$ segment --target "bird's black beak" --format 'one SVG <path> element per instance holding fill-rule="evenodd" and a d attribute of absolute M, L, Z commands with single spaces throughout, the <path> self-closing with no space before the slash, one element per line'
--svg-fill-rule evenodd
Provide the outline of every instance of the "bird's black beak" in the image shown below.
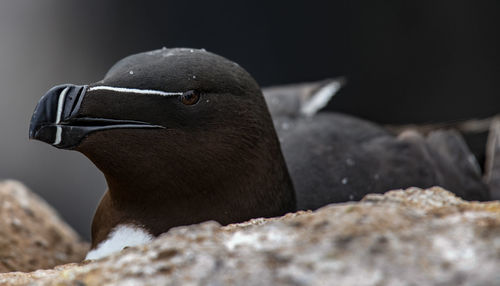
<path fill-rule="evenodd" d="M 60 122 L 67 122 L 70 118 L 75 117 L 85 93 L 87 87 L 68 84 L 53 87 L 41 98 L 36 107 L 31 119 L 29 131 L 29 138 L 39 140 L 61 148 L 70 147 L 70 145 L 75 145 L 70 138 L 67 133 L 74 133 L 69 130 L 64 130 L 65 135 Z M 63 136 L 65 140 L 63 144 Z"/>
<path fill-rule="evenodd" d="M 62 149 L 71 149 L 79 145 L 81 141 L 91 133 L 96 131 L 120 128 L 163 128 L 165 127 L 149 124 L 144 122 L 128 120 L 100 118 L 82 117 L 79 113 L 81 104 L 84 100 L 88 87 L 68 84 L 53 87 L 41 98 L 36 107 L 31 119 L 29 130 L 29 138 L 41 141 Z"/>

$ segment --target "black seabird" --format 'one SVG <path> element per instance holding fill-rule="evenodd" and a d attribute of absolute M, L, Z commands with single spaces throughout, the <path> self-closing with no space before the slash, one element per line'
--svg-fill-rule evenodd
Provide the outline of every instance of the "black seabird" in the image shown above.
<path fill-rule="evenodd" d="M 296 188 L 295 194 L 270 115 L 258 84 L 244 69 L 229 60 L 203 50 L 189 49 L 162 49 L 130 56 L 116 63 L 101 81 L 87 86 L 63 85 L 52 88 L 37 104 L 30 126 L 30 138 L 40 140 L 59 148 L 76 150 L 84 154 L 104 173 L 108 188 L 97 209 L 92 225 L 92 250 L 87 258 L 98 258 L 124 247 L 147 241 L 173 227 L 214 220 L 224 224 L 243 221 L 251 218 L 277 216 L 297 209 L 296 196 L 299 208 L 316 208 L 327 203 L 357 199 L 370 192 L 384 192 L 392 188 L 414 185 L 419 186 L 446 183 L 461 176 L 459 168 L 444 173 L 450 165 L 439 161 L 440 152 L 424 153 L 433 147 L 425 141 L 414 137 L 401 143 L 378 126 L 348 116 L 336 114 L 298 117 L 293 122 L 293 127 L 280 131 L 284 153 Z M 486 191 L 481 184 L 478 189 L 451 189 L 466 198 L 486 199 Z"/>

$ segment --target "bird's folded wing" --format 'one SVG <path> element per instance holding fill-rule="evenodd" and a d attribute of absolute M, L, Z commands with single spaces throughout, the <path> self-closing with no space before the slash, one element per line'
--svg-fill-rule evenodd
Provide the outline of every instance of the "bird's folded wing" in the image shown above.
<path fill-rule="evenodd" d="M 492 195 L 492 199 L 496 200 L 500 199 L 500 117 L 496 117 L 491 123 L 486 152 L 485 178 L 490 188 L 490 191 Z"/>
<path fill-rule="evenodd" d="M 263 88 L 262 90 L 271 114 L 273 118 L 284 117 L 290 117 L 295 118 L 304 116 L 309 117 L 314 115 L 320 110 L 324 108 L 345 83 L 345 78 L 341 77 L 340 78 L 326 79 L 321 81 L 305 83 L 275 86 Z"/>

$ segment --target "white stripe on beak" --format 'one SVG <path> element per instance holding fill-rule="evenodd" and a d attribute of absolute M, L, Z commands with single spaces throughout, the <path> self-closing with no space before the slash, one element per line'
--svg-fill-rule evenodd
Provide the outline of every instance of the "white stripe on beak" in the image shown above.
<path fill-rule="evenodd" d="M 58 104 L 55 124 L 59 124 L 61 121 L 62 114 L 63 110 L 64 102 L 66 95 L 70 87 L 66 87 L 60 94 L 58 100 Z M 61 143 L 61 139 L 62 129 L 60 126 L 56 126 L 56 132 L 55 139 L 53 145 L 57 145 Z"/>

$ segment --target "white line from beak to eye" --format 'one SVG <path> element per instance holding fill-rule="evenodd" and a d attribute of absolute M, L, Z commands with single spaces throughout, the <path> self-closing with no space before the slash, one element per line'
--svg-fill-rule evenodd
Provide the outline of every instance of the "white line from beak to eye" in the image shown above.
<path fill-rule="evenodd" d="M 70 87 L 66 87 L 60 94 L 58 100 L 57 112 L 56 116 L 56 120 L 55 124 L 59 124 L 61 120 L 64 103 L 65 98 L 68 91 Z M 61 143 L 61 139 L 62 127 L 58 126 L 56 126 L 56 132 L 55 139 L 53 145 L 57 145 Z"/>
<path fill-rule="evenodd" d="M 105 90 L 124 93 L 148 94 L 164 96 L 172 96 L 181 95 L 184 93 L 182 92 L 167 92 L 156 90 L 141 89 L 129 88 L 116 87 L 108 86 L 91 86 L 93 87 L 89 87 L 87 91 Z"/>

